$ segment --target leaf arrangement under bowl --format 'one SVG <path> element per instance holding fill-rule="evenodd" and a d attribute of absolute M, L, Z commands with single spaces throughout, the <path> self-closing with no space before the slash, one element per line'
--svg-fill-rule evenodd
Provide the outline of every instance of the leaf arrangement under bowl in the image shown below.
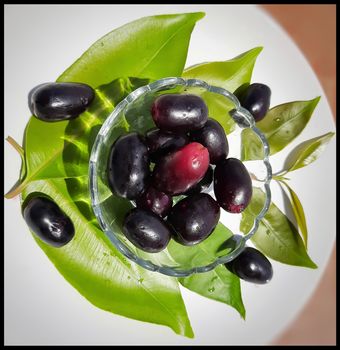
<path fill-rule="evenodd" d="M 109 33 L 95 43 L 56 80 L 60 82 L 78 82 L 87 84 L 93 88 L 95 93 L 94 99 L 89 107 L 79 118 L 53 123 L 46 123 L 32 116 L 27 123 L 22 147 L 11 138 L 7 139 L 21 155 L 22 163 L 19 181 L 6 195 L 8 199 L 20 194 L 22 204 L 35 193 L 52 198 L 73 222 L 75 233 L 74 238 L 64 247 L 54 248 L 33 235 L 37 243 L 68 282 L 72 285 L 87 299 L 99 308 L 134 319 L 169 326 L 177 333 L 189 337 L 194 336 L 178 283 L 203 296 L 232 306 L 245 319 L 245 309 L 242 301 L 240 279 L 222 265 L 211 271 L 177 279 L 148 271 L 129 261 L 116 250 L 102 232 L 91 208 L 88 186 L 88 167 L 91 148 L 101 125 L 119 102 L 135 89 L 163 77 L 178 76 L 201 79 L 212 85 L 222 87 L 232 92 L 250 83 L 255 62 L 262 49 L 258 47 L 248 51 L 228 61 L 203 63 L 184 69 L 191 33 L 197 21 L 203 17 L 204 13 L 188 13 L 184 14 L 147 17 L 127 24 Z M 253 244 L 267 257 L 285 264 L 313 268 L 317 267 L 307 253 L 308 230 L 303 208 L 297 195 L 288 184 L 286 175 L 315 161 L 335 133 L 331 132 L 302 143 L 291 153 L 284 168 L 273 177 L 288 191 L 296 221 L 296 227 L 273 202 L 252 239 Z M 257 126 L 267 137 L 272 155 L 281 151 L 303 131 L 319 101 L 317 97 L 307 101 L 288 102 L 271 108 L 264 119 L 258 122 Z M 241 231 L 246 233 L 263 204 L 264 192 L 254 187 L 253 199 L 249 206 L 242 214 Z M 242 134 L 242 161 L 262 159 L 261 148 L 247 129 Z M 220 122 L 227 134 L 233 132 L 233 124 L 225 117 L 226 101 L 213 100 L 209 104 L 209 109 L 214 118 Z M 215 230 L 220 230 L 225 237 L 233 233 L 219 222 Z M 122 212 L 127 209 L 125 204 L 118 200 L 112 205 Z M 120 126 L 121 130 L 128 130 L 130 121 L 124 120 Z M 182 256 L 170 250 L 171 257 L 181 262 Z M 203 245 L 196 249 L 204 249 Z"/>

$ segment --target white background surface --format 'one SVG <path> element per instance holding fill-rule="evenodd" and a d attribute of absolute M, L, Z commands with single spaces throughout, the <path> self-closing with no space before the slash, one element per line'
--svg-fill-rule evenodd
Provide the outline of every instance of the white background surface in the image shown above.
<path fill-rule="evenodd" d="M 235 310 L 221 303 L 204 298 L 183 288 L 183 296 L 195 335 L 193 340 L 176 335 L 166 327 L 149 324 L 114 315 L 96 308 L 86 300 L 63 278 L 33 240 L 20 213 L 19 198 L 5 201 L 5 344 L 87 344 L 267 344 L 284 329 L 303 306 L 315 288 L 328 261 L 335 237 L 335 137 L 324 152 L 321 158 L 309 166 L 291 174 L 289 183 L 298 195 L 304 207 L 309 231 L 309 254 L 319 267 L 318 271 L 289 266 L 273 262 L 274 278 L 267 286 L 257 286 L 242 282 L 242 292 L 248 320 L 242 321 Z M 271 105 L 297 100 L 311 99 L 319 95 L 323 96 L 310 122 L 301 135 L 284 151 L 272 157 L 273 171 L 279 171 L 284 158 L 294 146 L 307 139 L 321 135 L 334 129 L 331 113 L 325 96 L 314 74 L 305 59 L 288 37 L 268 16 L 254 6 L 158 5 L 64 6 L 6 5 L 5 11 L 5 137 L 10 135 L 21 144 L 24 128 L 30 115 L 27 103 L 27 95 L 30 89 L 40 83 L 53 80 L 81 55 L 92 43 L 111 30 L 140 17 L 157 14 L 202 11 L 206 12 L 206 17 L 197 23 L 193 32 L 186 65 L 207 61 L 229 59 L 256 46 L 265 46 L 255 66 L 252 80 L 268 84 L 272 90 Z M 20 158 L 6 142 L 5 147 L 5 190 L 9 189 L 19 177 Z M 273 183 L 274 202 L 283 209 L 280 192 Z"/>

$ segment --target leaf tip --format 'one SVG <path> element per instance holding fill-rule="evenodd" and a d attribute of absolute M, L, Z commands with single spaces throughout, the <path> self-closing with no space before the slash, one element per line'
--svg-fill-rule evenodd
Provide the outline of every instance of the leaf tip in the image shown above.
<path fill-rule="evenodd" d="M 259 46 L 255 47 L 251 50 L 254 52 L 258 54 L 262 52 L 264 48 L 263 46 Z"/>
<path fill-rule="evenodd" d="M 194 13 L 196 16 L 197 20 L 199 20 L 205 17 L 206 13 L 202 11 L 203 12 L 198 12 Z"/>
<path fill-rule="evenodd" d="M 305 266 L 310 268 L 313 269 L 317 269 L 318 267 L 318 265 L 316 264 L 310 259 L 308 266 Z"/>
<path fill-rule="evenodd" d="M 321 98 L 321 96 L 318 96 L 316 97 L 311 101 L 315 107 L 316 107 L 319 102 Z"/>
<path fill-rule="evenodd" d="M 244 305 L 240 311 L 239 309 L 239 313 L 241 317 L 245 322 L 246 320 L 246 311 L 244 307 Z"/>
<path fill-rule="evenodd" d="M 191 327 L 190 326 L 190 330 L 189 328 L 185 333 L 185 335 L 187 338 L 194 339 L 195 337 L 194 333 Z"/>

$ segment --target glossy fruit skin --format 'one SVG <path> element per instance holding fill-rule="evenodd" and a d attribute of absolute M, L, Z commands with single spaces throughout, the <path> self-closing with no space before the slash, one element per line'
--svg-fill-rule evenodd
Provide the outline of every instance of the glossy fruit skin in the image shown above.
<path fill-rule="evenodd" d="M 210 158 L 210 164 L 216 164 L 227 157 L 229 151 L 229 147 L 225 131 L 220 123 L 213 119 L 209 118 L 204 127 L 198 130 L 190 132 L 190 137 L 192 141 L 195 141 L 200 143 L 208 149 Z"/>
<path fill-rule="evenodd" d="M 242 106 L 248 110 L 253 116 L 256 122 L 257 122 L 263 119 L 267 113 L 270 105 L 271 91 L 267 85 L 259 83 L 253 83 L 248 86 L 242 94 L 238 97 Z"/>
<path fill-rule="evenodd" d="M 153 185 L 159 190 L 171 195 L 175 195 L 184 193 L 199 182 L 204 176 L 209 166 L 209 154 L 207 149 L 200 144 L 193 142 L 162 158 L 156 164 L 153 173 Z"/>
<path fill-rule="evenodd" d="M 208 116 L 208 109 L 203 99 L 196 95 L 188 94 L 165 94 L 158 97 L 154 102 L 151 109 L 152 117 L 157 127 L 165 131 L 168 131 L 176 133 L 183 133 L 202 128 L 206 123 Z"/>
<path fill-rule="evenodd" d="M 145 136 L 145 141 L 148 148 L 151 161 L 156 162 L 161 157 L 178 149 L 184 146 L 189 143 L 189 137 L 185 134 L 178 134 L 168 133 L 156 128 L 155 128 L 148 131 Z"/>
<path fill-rule="evenodd" d="M 73 224 L 69 217 L 65 215 L 56 203 L 45 197 L 41 197 L 37 196 L 30 199 L 23 209 L 23 216 L 30 229 L 44 242 L 54 247 L 62 247 L 71 241 L 74 236 L 75 232 Z"/>
<path fill-rule="evenodd" d="M 246 247 L 243 252 L 232 261 L 226 264 L 227 268 L 243 280 L 257 284 L 266 284 L 272 279 L 273 275 L 273 271 L 272 266 L 270 262 L 265 255 L 256 249 L 251 247 Z"/>
<path fill-rule="evenodd" d="M 213 181 L 213 175 L 214 171 L 212 167 L 213 166 L 209 166 L 208 169 L 203 178 L 201 181 L 191 188 L 186 192 L 185 191 L 185 195 L 189 195 L 202 192 L 208 189 Z"/>
<path fill-rule="evenodd" d="M 138 208 L 133 208 L 125 217 L 123 225 L 123 231 L 126 237 L 136 246 L 144 251 L 152 253 L 160 252 L 167 247 L 171 237 L 171 231 L 167 224 L 157 215 L 150 211 Z"/>
<path fill-rule="evenodd" d="M 30 91 L 29 96 L 29 106 L 31 113 L 39 119 L 48 122 L 52 122 L 73 119 L 86 110 L 93 100 L 95 96 L 94 90 L 88 85 L 80 83 L 46 83 L 39 85 Z"/>
<path fill-rule="evenodd" d="M 141 196 L 137 198 L 136 203 L 137 207 L 146 210 L 150 210 L 161 217 L 166 217 L 172 207 L 173 201 L 171 196 L 163 192 L 162 192 L 151 186 L 149 186 L 142 194 Z"/>
<path fill-rule="evenodd" d="M 214 172 L 214 192 L 217 201 L 222 208 L 231 213 L 240 213 L 246 208 L 250 201 L 252 196 L 252 182 L 249 174 L 246 168 L 241 161 L 235 158 L 228 158 L 218 163 Z"/>
<path fill-rule="evenodd" d="M 220 208 L 217 202 L 209 195 L 205 193 L 199 193 L 187 197 L 178 202 L 172 209 L 168 216 L 167 220 L 174 231 L 174 239 L 181 244 L 189 246 L 197 244 L 206 239 L 213 231 L 219 221 L 220 213 Z"/>
<path fill-rule="evenodd" d="M 133 132 L 126 135 L 120 136 L 113 145 L 110 151 L 108 162 L 108 182 L 112 192 L 118 196 L 129 199 L 135 199 L 142 194 L 148 184 L 148 178 L 150 173 L 149 166 L 150 163 L 147 148 L 143 141 L 143 137 L 135 132 Z"/>

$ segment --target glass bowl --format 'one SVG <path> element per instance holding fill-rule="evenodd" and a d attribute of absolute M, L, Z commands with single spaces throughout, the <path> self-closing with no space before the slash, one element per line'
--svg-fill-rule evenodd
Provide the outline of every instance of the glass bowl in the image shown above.
<path fill-rule="evenodd" d="M 93 210 L 104 233 L 117 249 L 130 260 L 149 270 L 176 277 L 182 277 L 211 270 L 217 266 L 231 261 L 243 251 L 247 242 L 256 232 L 260 221 L 268 210 L 271 200 L 270 183 L 272 175 L 269 159 L 269 148 L 266 138 L 256 126 L 252 115 L 241 106 L 235 95 L 223 88 L 212 86 L 201 80 L 172 77 L 158 80 L 135 90 L 118 104 L 102 126 L 96 138 L 92 149 L 89 166 L 89 186 Z M 263 146 L 263 159 L 256 162 L 258 166 L 256 177 L 252 176 L 253 182 L 260 177 L 263 177 L 258 186 L 263 188 L 265 195 L 265 201 L 262 209 L 254 219 L 251 229 L 245 234 L 241 234 L 239 227 L 242 214 L 231 214 L 221 209 L 220 221 L 225 227 L 219 224 L 211 235 L 204 241 L 193 246 L 184 246 L 171 239 L 166 249 L 158 253 L 148 253 L 137 248 L 126 238 L 121 229 L 124 217 L 129 210 L 135 206 L 134 202 L 120 198 L 111 193 L 107 179 L 107 166 L 109 154 L 112 145 L 119 136 L 128 132 L 136 131 L 143 134 L 151 128 L 155 127 L 150 112 L 152 103 L 157 96 L 172 93 L 188 93 L 200 95 L 205 101 L 209 110 L 209 117 L 217 119 L 227 129 L 232 132 L 228 134 L 229 150 L 229 157 L 240 158 L 241 130 L 248 127 L 257 135 Z M 215 199 L 212 186 L 206 191 Z M 174 197 L 175 201 L 182 197 Z M 254 166 L 250 169 L 254 173 Z"/>

